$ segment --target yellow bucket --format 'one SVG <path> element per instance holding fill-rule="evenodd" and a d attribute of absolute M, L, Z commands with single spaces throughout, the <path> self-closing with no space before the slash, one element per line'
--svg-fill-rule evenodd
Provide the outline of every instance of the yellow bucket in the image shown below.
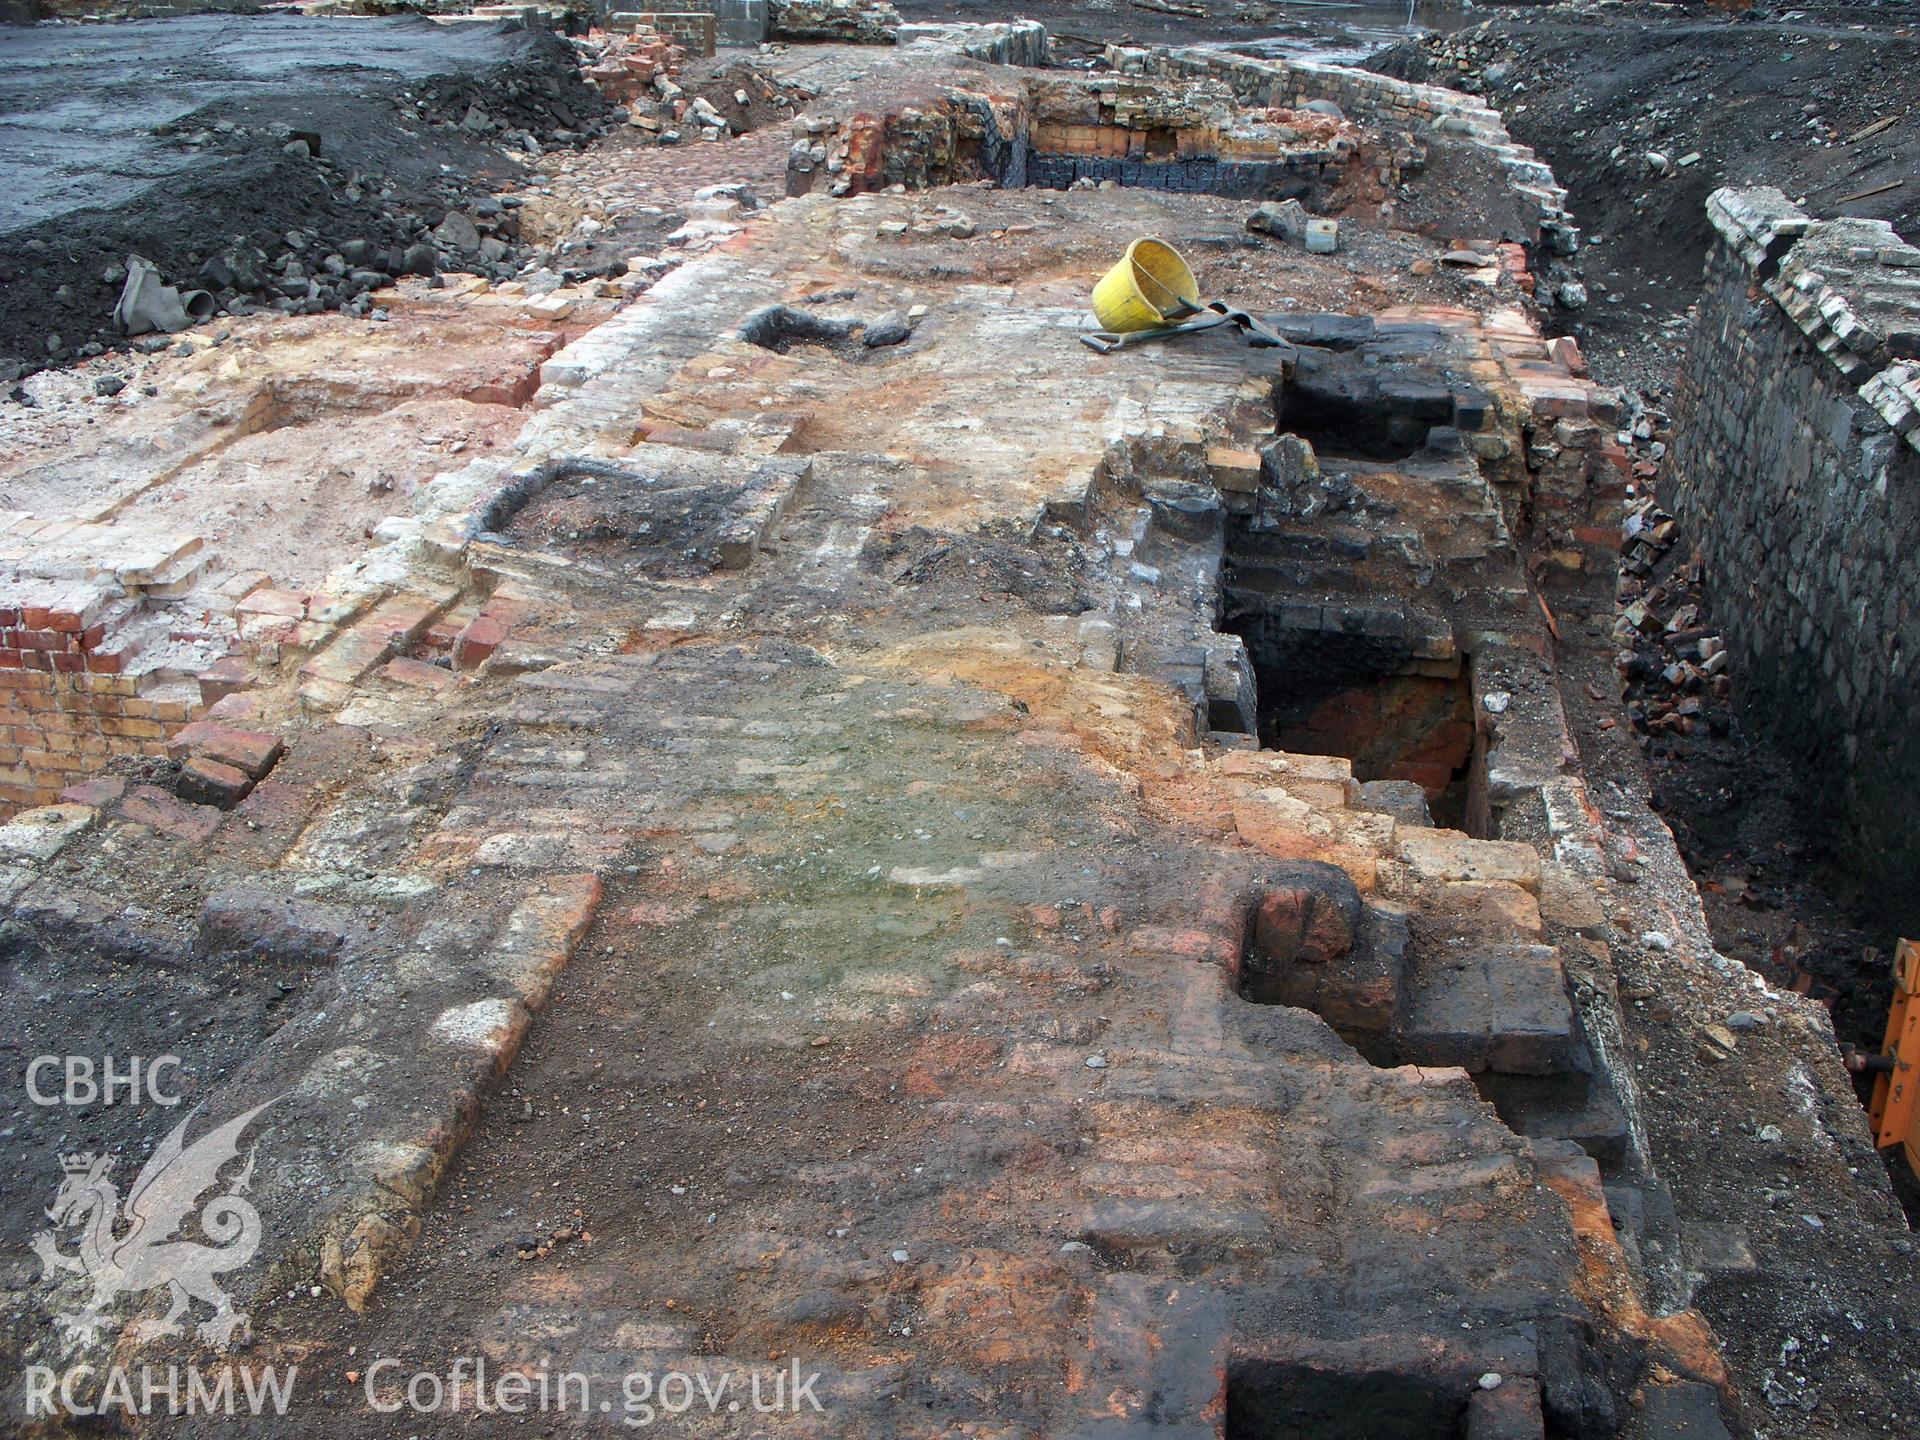
<path fill-rule="evenodd" d="M 1156 238 L 1140 238 L 1130 245 L 1125 255 L 1095 287 L 1091 305 L 1102 330 L 1113 333 L 1129 333 L 1158 328 L 1173 323 L 1199 310 L 1199 287 L 1187 263 L 1171 246 Z"/>

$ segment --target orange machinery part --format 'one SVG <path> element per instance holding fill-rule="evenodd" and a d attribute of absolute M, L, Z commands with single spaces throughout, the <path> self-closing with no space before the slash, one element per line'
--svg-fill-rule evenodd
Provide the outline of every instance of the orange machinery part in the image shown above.
<path fill-rule="evenodd" d="M 1920 943 L 1903 939 L 1898 944 L 1894 961 L 1895 987 L 1882 1053 L 1894 1057 L 1894 1068 L 1877 1075 L 1869 1108 L 1876 1146 L 1902 1145 L 1910 1167 L 1920 1176 L 1920 1127 L 1916 1127 L 1920 1097 Z"/>

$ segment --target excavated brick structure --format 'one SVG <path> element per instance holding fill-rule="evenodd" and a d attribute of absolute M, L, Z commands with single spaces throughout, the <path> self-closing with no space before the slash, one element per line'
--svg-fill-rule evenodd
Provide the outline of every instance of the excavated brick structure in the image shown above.
<path fill-rule="evenodd" d="M 634 1417 L 664 1398 L 649 1378 L 818 1374 L 794 1433 L 1542 1439 L 1728 1434 L 1784 1338 L 1772 1320 L 1718 1333 L 1694 1302 L 1707 1236 L 1673 1088 L 1742 1109 L 1811 1185 L 1848 1198 L 1821 1233 L 1857 1249 L 1901 1234 L 1812 1008 L 1732 973 L 1645 805 L 1588 792 L 1562 680 L 1606 660 L 1622 459 L 1614 403 L 1528 312 L 1527 256 L 1483 237 L 1473 287 L 1408 296 L 1354 286 L 1372 241 L 1349 214 L 1348 255 L 1246 246 L 1242 205 L 1145 189 L 807 195 L 770 207 L 609 314 L 538 346 L 538 386 L 509 439 L 450 457 L 314 588 L 256 587 L 208 716 L 172 738 L 179 769 L 77 793 L 0 827 L 0 891 L 13 909 L 4 1017 L 26 1045 L 80 992 L 103 1044 L 177 1043 L 201 1114 L 245 1121 L 258 1261 L 231 1277 L 253 1369 L 298 1363 L 301 1432 L 362 1435 L 407 1405 L 410 1372 L 482 1361 L 487 1375 L 579 1376 L 579 1403 L 548 1425 Z M 1228 329 L 1148 351 L 1092 352 L 1085 291 L 1129 234 L 1157 233 L 1191 254 L 1225 233 L 1250 261 L 1244 281 L 1316 299 L 1266 316 L 1283 344 L 1254 350 Z M 866 52 L 788 56 L 780 78 L 813 87 L 826 114 L 903 114 L 906 81 L 929 105 L 958 69 L 981 94 L 1017 96 L 1030 79 L 918 41 L 874 77 Z M 54 1318 L 83 1299 L 76 1277 L 31 1282 L 5 1334 L 11 1368 L 183 1355 L 186 1339 L 64 1338 Z M 1765 1009 L 1774 1018 L 1711 1062 L 1677 1058 L 1632 995 Z M 1804 1289 L 1806 1226 L 1776 1234 L 1750 1185 L 1720 1199 L 1759 1257 L 1740 1283 Z M 519 296 L 398 287 L 395 324 L 451 329 L 482 306 L 534 324 Z M 0 1183 L 33 1216 L 71 1144 L 67 1118 L 26 1117 L 22 1144 L 46 1161 Z M 457 1425 L 520 1434 L 470 1365 Z M 119 1115 L 118 1144 L 148 1152 L 174 1121 Z M 1472 237 L 1394 237 L 1423 260 Z M 166 1434 L 218 1433 L 209 1417 L 167 1417 Z"/>

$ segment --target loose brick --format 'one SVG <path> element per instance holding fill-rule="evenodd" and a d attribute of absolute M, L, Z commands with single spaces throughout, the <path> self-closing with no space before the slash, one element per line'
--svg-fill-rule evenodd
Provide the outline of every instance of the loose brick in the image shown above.
<path fill-rule="evenodd" d="M 203 840 L 213 834 L 220 821 L 220 812 L 216 807 L 185 803 L 165 791 L 149 784 L 132 787 L 122 801 L 117 813 L 126 820 L 148 826 L 175 839 L 188 840 Z"/>
<path fill-rule="evenodd" d="M 60 798 L 62 802 L 104 807 L 118 801 L 124 794 L 127 788 L 125 779 L 115 776 L 110 776 L 84 781 L 61 790 Z"/>
<path fill-rule="evenodd" d="M 259 701 L 256 696 L 243 692 L 237 692 L 223 697 L 207 708 L 202 718 L 230 724 L 255 717 L 259 711 Z"/>
<path fill-rule="evenodd" d="M 189 803 L 216 806 L 221 809 L 228 809 L 243 799 L 252 787 L 252 780 L 244 771 L 197 754 L 182 767 L 177 787 L 180 798 Z"/>
<path fill-rule="evenodd" d="M 306 616 L 309 596 L 305 593 L 263 587 L 253 591 L 240 600 L 234 607 L 235 618 L 242 619 L 259 615 L 268 615 L 298 620 Z"/>
<path fill-rule="evenodd" d="M 257 781 L 267 774 L 284 749 L 282 741 L 273 733 L 238 729 L 213 720 L 200 720 L 183 727 L 169 739 L 168 753 L 177 758 L 190 755 L 234 768 L 244 773 L 250 781 Z"/>

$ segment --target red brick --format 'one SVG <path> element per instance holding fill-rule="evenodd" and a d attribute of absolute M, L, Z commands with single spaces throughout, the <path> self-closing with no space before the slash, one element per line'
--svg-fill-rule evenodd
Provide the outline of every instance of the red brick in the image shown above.
<path fill-rule="evenodd" d="M 259 711 L 259 701 L 257 696 L 241 691 L 223 697 L 208 708 L 202 718 L 230 724 L 239 721 L 253 718 Z"/>
<path fill-rule="evenodd" d="M 1618 529 L 1610 527 L 1575 527 L 1572 532 L 1573 538 L 1582 545 L 1598 549 L 1619 550 L 1621 542 L 1621 535 Z"/>
<path fill-rule="evenodd" d="M 396 683 L 440 692 L 456 682 L 449 670 L 406 657 L 396 657 L 384 667 L 382 673 Z"/>
<path fill-rule="evenodd" d="M 1200 928 L 1139 927 L 1129 935 L 1129 947 L 1135 954 L 1158 954 L 1178 959 L 1229 964 L 1237 962 L 1239 948 L 1231 937 Z"/>
<path fill-rule="evenodd" d="M 227 809 L 238 803 L 252 788 L 252 779 L 241 770 L 197 754 L 183 766 L 177 784 L 177 793 L 183 801 Z"/>
<path fill-rule="evenodd" d="M 253 683 L 246 661 L 242 656 L 229 655 L 216 662 L 197 677 L 203 704 L 210 704 L 230 694 L 251 688 Z"/>
<path fill-rule="evenodd" d="M 234 614 L 241 619 L 255 615 L 273 615 L 297 620 L 305 617 L 310 596 L 305 593 L 263 587 L 255 590 L 236 604 Z"/>
<path fill-rule="evenodd" d="M 251 781 L 264 778 L 284 749 L 281 739 L 273 733 L 238 729 L 212 720 L 203 719 L 183 727 L 169 740 L 168 753 L 176 757 L 188 755 L 241 771 Z"/>
<path fill-rule="evenodd" d="M 162 789 L 148 785 L 132 787 L 120 805 L 118 813 L 127 820 L 146 825 L 173 838 L 187 840 L 205 840 L 219 826 L 220 812 L 214 807 L 183 803 Z"/>
<path fill-rule="evenodd" d="M 450 649 L 461 628 L 459 624 L 444 617 L 428 625 L 421 642 L 429 649 L 442 651 Z"/>
<path fill-rule="evenodd" d="M 126 789 L 126 781 L 119 777 L 101 777 L 76 784 L 63 789 L 60 796 L 61 802 L 103 807 L 121 798 Z"/>
<path fill-rule="evenodd" d="M 482 664 L 507 637 L 507 627 L 500 621 L 483 613 L 469 623 L 455 639 L 453 658 L 455 668 L 472 669 Z"/>
<path fill-rule="evenodd" d="M 1570 336 L 1560 336 L 1547 342 L 1549 354 L 1571 374 L 1577 377 L 1584 377 L 1588 372 L 1587 363 L 1576 340 Z"/>

